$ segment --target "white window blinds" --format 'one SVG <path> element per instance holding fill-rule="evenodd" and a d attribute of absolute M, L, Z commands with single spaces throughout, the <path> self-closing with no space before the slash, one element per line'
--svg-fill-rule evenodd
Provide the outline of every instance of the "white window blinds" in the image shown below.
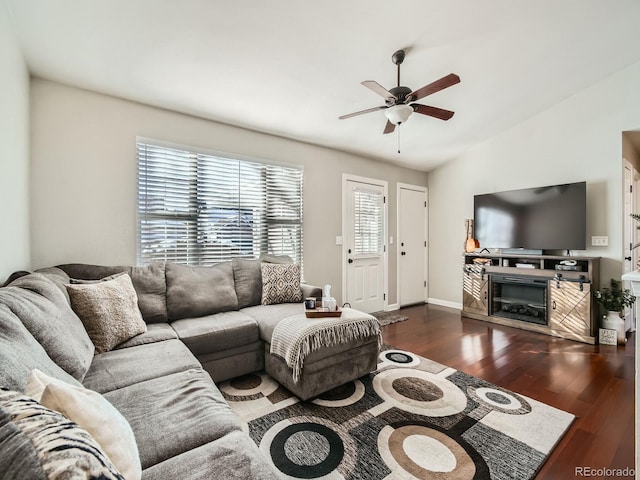
<path fill-rule="evenodd" d="M 303 172 L 301 167 L 274 165 L 137 142 L 138 171 L 138 262 L 145 265 L 153 261 L 168 261 L 192 265 L 211 265 L 236 257 L 255 258 L 264 253 L 291 256 L 296 263 L 302 262 Z"/>
<path fill-rule="evenodd" d="M 383 208 L 383 195 L 378 192 L 356 189 L 354 192 L 354 254 L 357 256 L 379 256 L 383 251 L 383 220 L 382 216 Z"/>

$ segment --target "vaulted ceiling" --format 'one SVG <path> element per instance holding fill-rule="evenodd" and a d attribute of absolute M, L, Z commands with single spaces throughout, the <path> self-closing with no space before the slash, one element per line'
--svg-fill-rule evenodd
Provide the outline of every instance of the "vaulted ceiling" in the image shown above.
<path fill-rule="evenodd" d="M 217 0 L 1 0 L 8 4 L 13 25 L 30 72 L 35 76 L 255 130 L 346 151 L 426 171 L 626 67 L 640 60 L 640 2 L 636 0 L 446 0 L 410 0 L 394 2 L 375 0 L 281 0 L 259 1 Z M 359 83 L 373 79 L 388 89 L 396 85 L 396 69 L 390 56 L 401 47 L 408 51 L 402 67 L 402 83 L 414 90 L 454 71 L 463 81 L 419 102 L 457 112 L 449 122 L 415 114 L 393 134 L 382 135 L 386 120 L 382 110 L 341 121 L 337 116 L 383 104 L 383 99 Z"/>

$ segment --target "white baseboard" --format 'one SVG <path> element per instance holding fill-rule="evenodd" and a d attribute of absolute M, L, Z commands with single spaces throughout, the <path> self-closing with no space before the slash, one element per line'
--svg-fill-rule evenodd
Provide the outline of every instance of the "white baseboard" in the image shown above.
<path fill-rule="evenodd" d="M 462 305 L 461 303 L 453 302 L 448 301 L 434 298 L 429 298 L 427 303 L 431 304 L 462 310 Z"/>
<path fill-rule="evenodd" d="M 400 307 L 398 303 L 394 303 L 396 304 L 387 305 L 387 308 L 386 306 L 385 311 L 395 311 L 400 309 Z"/>

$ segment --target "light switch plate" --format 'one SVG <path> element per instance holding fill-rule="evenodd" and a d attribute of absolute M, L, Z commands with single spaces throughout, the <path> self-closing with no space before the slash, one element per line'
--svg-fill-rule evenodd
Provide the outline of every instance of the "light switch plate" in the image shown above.
<path fill-rule="evenodd" d="M 342 236 L 336 236 L 336 245 L 340 246 L 341 245 L 343 244 L 343 240 Z"/>
<path fill-rule="evenodd" d="M 608 236 L 592 236 L 592 246 L 608 246 Z"/>

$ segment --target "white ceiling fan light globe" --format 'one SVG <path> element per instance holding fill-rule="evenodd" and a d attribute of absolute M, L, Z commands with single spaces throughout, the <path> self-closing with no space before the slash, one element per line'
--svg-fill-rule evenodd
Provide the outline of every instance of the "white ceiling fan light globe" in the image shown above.
<path fill-rule="evenodd" d="M 401 104 L 403 105 L 396 105 L 388 108 L 384 111 L 385 115 L 390 122 L 395 125 L 398 125 L 406 122 L 410 115 L 414 112 L 413 108 L 409 105 Z"/>

